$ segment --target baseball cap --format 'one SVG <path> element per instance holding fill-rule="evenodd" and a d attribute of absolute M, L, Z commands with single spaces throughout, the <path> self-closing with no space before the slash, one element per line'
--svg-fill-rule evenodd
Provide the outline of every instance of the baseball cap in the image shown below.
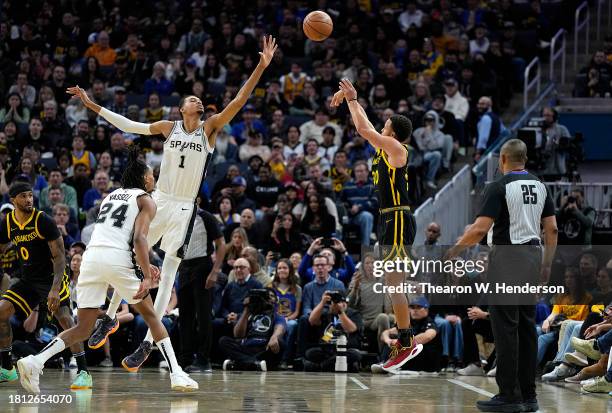
<path fill-rule="evenodd" d="M 8 203 L 6 203 L 1 206 L 0 207 L 0 212 L 8 212 L 14 210 L 15 208 L 12 204 Z"/>
<path fill-rule="evenodd" d="M 247 104 L 246 106 L 245 104 L 243 111 L 245 112 L 249 111 L 253 111 L 254 113 L 255 109 L 255 106 L 252 104 Z"/>
<path fill-rule="evenodd" d="M 410 301 L 410 305 L 415 305 L 420 306 L 424 308 L 429 308 L 429 303 L 427 299 L 423 296 L 420 296 Z"/>
<path fill-rule="evenodd" d="M 196 64 L 197 64 L 195 59 L 194 58 L 190 58 L 184 63 L 187 65 L 196 66 Z"/>
<path fill-rule="evenodd" d="M 116 86 L 114 90 L 115 93 L 126 93 L 126 89 L 122 86 Z"/>
<path fill-rule="evenodd" d="M 239 186 L 246 187 L 247 185 L 246 179 L 244 177 L 238 176 L 234 178 L 233 179 L 231 183 L 232 186 Z"/>
<path fill-rule="evenodd" d="M 454 78 L 449 78 L 444 81 L 444 85 L 447 86 L 457 86 L 458 83 L 457 82 Z"/>
<path fill-rule="evenodd" d="M 70 248 L 76 247 L 80 247 L 85 250 L 86 248 L 86 244 L 84 242 L 80 241 L 74 241 L 70 246 Z"/>

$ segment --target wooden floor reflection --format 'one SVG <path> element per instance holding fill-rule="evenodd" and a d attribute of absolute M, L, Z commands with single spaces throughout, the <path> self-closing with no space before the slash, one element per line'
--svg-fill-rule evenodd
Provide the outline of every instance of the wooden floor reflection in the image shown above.
<path fill-rule="evenodd" d="M 342 374 L 269 372 L 265 373 L 216 371 L 212 374 L 193 374 L 200 387 L 199 392 L 184 394 L 170 391 L 168 372 L 146 369 L 137 374 L 131 374 L 119 369 L 93 369 L 94 391 L 70 391 L 69 386 L 74 373 L 47 369 L 41 379 L 42 395 L 72 395 L 72 402 L 63 404 L 41 403 L 35 404 L 11 403 L 11 396 L 26 394 L 18 383 L 0 383 L 0 412 L 38 413 L 49 412 L 109 412 L 113 413 L 134 412 L 161 412 L 184 413 L 207 412 L 343 412 L 426 413 L 476 412 L 475 402 L 497 391 L 494 379 L 481 377 L 460 377 L 449 375 L 436 377 L 374 376 L 367 374 Z M 562 385 L 538 384 L 540 408 L 544 412 L 587 412 L 591 413 L 612 411 L 612 396 L 581 394 L 578 385 Z"/>

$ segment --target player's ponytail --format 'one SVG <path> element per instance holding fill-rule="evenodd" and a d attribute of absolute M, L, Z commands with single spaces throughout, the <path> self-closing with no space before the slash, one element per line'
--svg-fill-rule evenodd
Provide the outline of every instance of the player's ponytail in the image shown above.
<path fill-rule="evenodd" d="M 121 179 L 121 184 L 124 189 L 139 189 L 146 190 L 144 177 L 149 167 L 146 163 L 139 158 L 141 151 L 139 145 L 132 144 L 128 149 L 128 158 L 126 167 Z"/>

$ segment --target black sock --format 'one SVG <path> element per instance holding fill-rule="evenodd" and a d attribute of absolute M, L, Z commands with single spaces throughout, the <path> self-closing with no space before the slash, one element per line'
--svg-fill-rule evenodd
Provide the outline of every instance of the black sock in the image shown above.
<path fill-rule="evenodd" d="M 400 344 L 404 347 L 408 347 L 411 346 L 414 335 L 412 328 L 407 328 L 409 329 L 399 329 L 399 340 Z"/>
<path fill-rule="evenodd" d="M 12 370 L 13 366 L 13 364 L 11 354 L 12 348 L 6 348 L 8 349 L 4 349 L 0 350 L 2 368 L 6 369 L 7 370 Z"/>
<path fill-rule="evenodd" d="M 84 371 L 88 372 L 86 360 L 85 356 L 85 352 L 84 351 L 73 355 L 75 357 L 77 364 L 77 373 L 81 373 L 79 372 Z"/>

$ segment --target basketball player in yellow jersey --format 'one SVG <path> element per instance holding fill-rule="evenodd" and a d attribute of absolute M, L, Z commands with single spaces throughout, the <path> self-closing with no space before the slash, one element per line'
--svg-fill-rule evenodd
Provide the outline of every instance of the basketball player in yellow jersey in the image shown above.
<path fill-rule="evenodd" d="M 80 98 L 86 107 L 96 112 L 114 126 L 125 132 L 146 135 L 164 135 L 164 148 L 158 183 L 152 196 L 157 206 L 157 213 L 148 233 L 148 245 L 154 245 L 161 239 L 161 248 L 165 253 L 158 292 L 154 305 L 157 316 L 161 319 L 170 300 L 172 289 L 177 271 L 189 240 L 196 212 L 195 201 L 214 149 L 217 132 L 232 120 L 245 104 L 259 81 L 265 69 L 271 62 L 277 48 L 275 40 L 271 35 L 263 39 L 263 49 L 260 53 L 260 61 L 237 95 L 221 112 L 201 121 L 205 108 L 197 96 L 185 96 L 179 104 L 182 120 L 174 122 L 162 120 L 150 124 L 135 122 L 102 107 L 91 101 L 85 92 L 79 86 L 68 88 L 67 92 Z M 110 334 L 117 330 L 118 324 L 115 314 L 121 300 L 119 294 L 114 294 L 106 314 L 94 332 L 88 343 L 90 348 L 100 348 Z M 137 371 L 152 351 L 152 336 L 150 330 L 138 349 L 122 361 L 123 367 L 132 372 Z M 214 283 L 217 274 L 210 274 L 207 279 Z"/>
<path fill-rule="evenodd" d="M 377 149 L 372 166 L 373 181 L 378 191 L 380 210 L 378 238 L 383 260 L 394 260 L 398 257 L 407 258 L 407 246 L 412 245 L 416 232 L 416 223 L 408 205 L 408 147 L 400 142 L 412 135 L 412 125 L 409 119 L 401 115 L 394 115 L 386 122 L 380 134 L 376 131 L 357 99 L 357 92 L 349 80 L 343 79 L 340 83 L 340 89 L 332 99 L 331 106 L 339 106 L 344 98 L 347 102 L 350 112 L 358 133 Z M 406 295 L 402 293 L 390 294 L 399 334 L 399 338 L 391 350 L 390 357 L 381 367 L 388 372 L 398 371 L 404 363 L 415 357 L 422 351 L 423 345 L 416 343 L 410 324 L 408 301 Z M 399 285 L 405 281 L 405 274 L 398 272 L 386 273 L 387 285 Z"/>

